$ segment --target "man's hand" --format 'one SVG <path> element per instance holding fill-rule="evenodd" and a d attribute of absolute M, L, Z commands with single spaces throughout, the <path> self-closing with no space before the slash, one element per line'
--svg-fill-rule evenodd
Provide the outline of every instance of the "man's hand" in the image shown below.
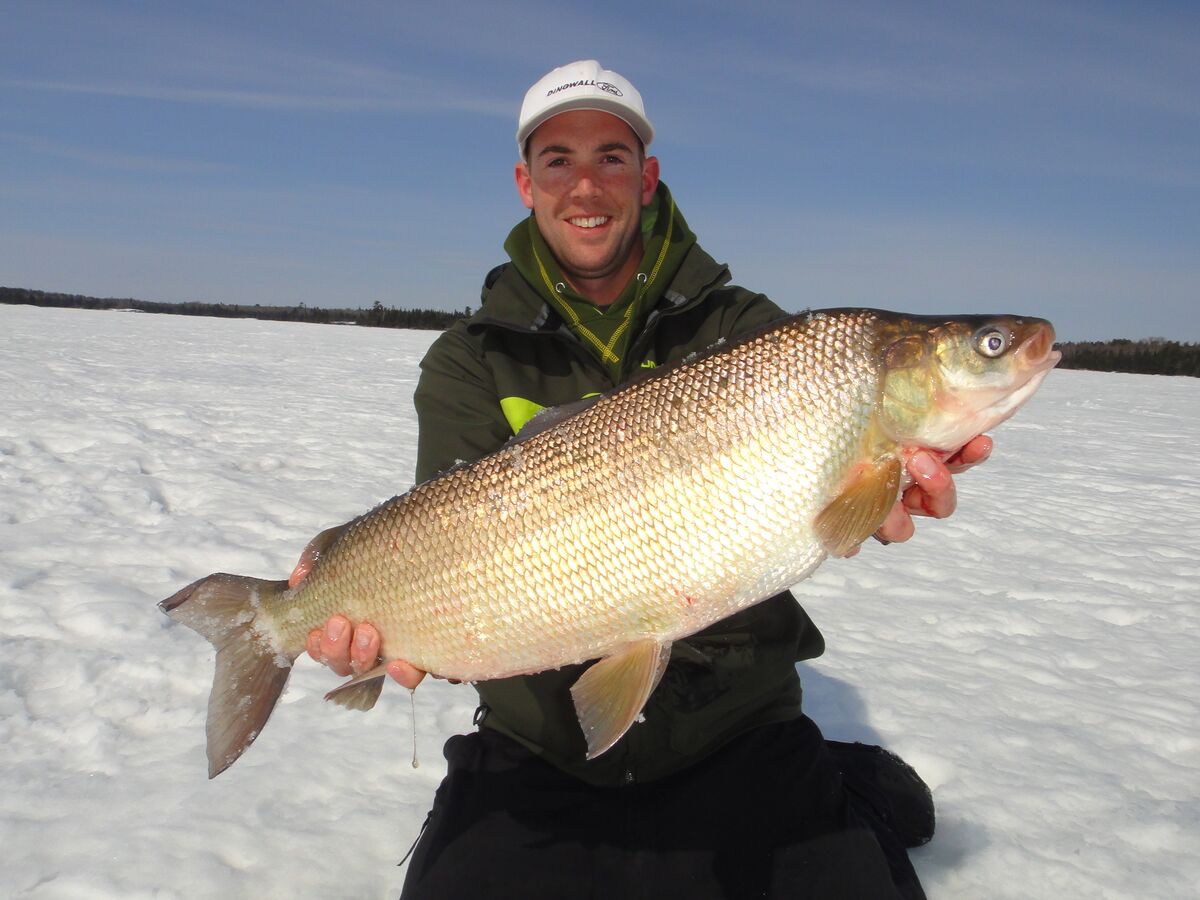
<path fill-rule="evenodd" d="M 381 643 L 378 631 L 371 624 L 364 622 L 355 627 L 344 616 L 334 615 L 326 623 L 324 628 L 310 630 L 306 643 L 307 652 L 316 661 L 328 666 L 340 676 L 357 675 L 372 669 L 378 662 Z M 392 660 L 387 665 L 387 672 L 397 683 L 414 690 L 427 674 L 402 660 Z M 289 587 L 296 587 L 309 574 L 314 560 L 305 552 L 289 578 Z"/>
<path fill-rule="evenodd" d="M 948 517 L 956 509 L 956 491 L 952 475 L 965 471 L 987 459 L 993 447 L 992 439 L 984 434 L 972 439 L 957 452 L 945 458 L 928 451 L 915 452 L 907 462 L 907 470 L 913 481 L 874 536 L 883 543 L 902 542 L 912 537 L 915 530 L 912 516 Z"/>

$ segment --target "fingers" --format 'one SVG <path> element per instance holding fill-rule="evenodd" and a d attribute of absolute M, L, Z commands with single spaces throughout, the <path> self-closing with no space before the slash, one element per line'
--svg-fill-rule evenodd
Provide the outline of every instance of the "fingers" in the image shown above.
<path fill-rule="evenodd" d="M 344 616 L 336 615 L 329 619 L 324 628 L 310 631 L 306 644 L 307 651 L 313 659 L 326 665 L 339 675 L 359 674 L 375 666 L 379 656 L 380 642 L 378 631 L 369 623 L 361 623 L 355 628 Z"/>
<path fill-rule="evenodd" d="M 947 517 L 954 511 L 956 504 L 956 491 L 950 469 L 934 454 L 927 451 L 918 451 L 907 460 L 907 470 L 913 482 L 904 492 L 900 501 L 893 506 L 884 522 L 875 533 L 876 539 L 885 544 L 908 541 L 915 534 L 915 527 L 912 516 L 919 515 L 941 518 Z"/>
<path fill-rule="evenodd" d="M 310 631 L 306 644 L 307 651 L 314 660 L 327 666 L 341 676 L 357 675 L 370 670 L 378 664 L 381 645 L 380 635 L 374 626 L 365 622 L 355 627 L 344 616 L 336 615 L 329 619 L 324 628 Z M 425 672 L 401 660 L 392 660 L 387 667 L 387 672 L 395 680 L 409 689 L 414 689 L 425 678 Z"/>
<path fill-rule="evenodd" d="M 913 481 L 875 534 L 876 539 L 885 544 L 910 540 L 915 532 L 913 515 L 946 518 L 956 510 L 957 494 L 953 476 L 985 461 L 993 450 L 993 440 L 986 435 L 978 435 L 943 462 L 936 454 L 926 451 L 918 451 L 908 459 L 906 468 Z"/>
<path fill-rule="evenodd" d="M 955 485 L 949 468 L 933 454 L 926 451 L 918 451 L 908 460 L 907 469 L 914 482 L 903 494 L 902 503 L 910 514 L 944 518 L 952 514 L 956 508 L 957 498 Z"/>
<path fill-rule="evenodd" d="M 956 510 L 957 493 L 953 477 L 985 461 L 992 454 L 993 440 L 988 435 L 979 435 L 972 439 L 957 452 L 943 462 L 937 455 L 926 451 L 915 452 L 908 460 L 907 469 L 914 482 L 904 493 L 902 500 L 905 507 L 911 514 L 942 518 L 948 517 Z"/>
<path fill-rule="evenodd" d="M 306 553 L 300 558 L 288 579 L 288 584 L 289 588 L 295 588 L 309 573 L 312 566 L 312 561 Z"/>
<path fill-rule="evenodd" d="M 310 656 L 316 661 L 328 666 L 339 675 L 350 675 L 349 646 L 352 630 L 347 619 L 341 616 L 335 616 L 330 618 L 323 629 L 314 629 L 309 632 L 306 647 Z"/>
<path fill-rule="evenodd" d="M 378 664 L 379 660 L 381 641 L 378 631 L 369 623 L 359 623 L 354 631 L 351 647 L 351 666 L 353 673 L 357 675 L 370 670 Z"/>
<path fill-rule="evenodd" d="M 883 543 L 903 542 L 909 540 L 915 532 L 915 527 L 910 514 L 902 503 L 897 502 L 892 508 L 884 522 L 875 533 L 876 539 Z"/>
<path fill-rule="evenodd" d="M 415 689 L 425 676 L 425 672 L 401 660 L 393 660 L 387 664 L 387 671 L 390 676 L 406 688 Z"/>
<path fill-rule="evenodd" d="M 882 543 L 887 544 L 907 541 L 914 536 L 915 526 L 912 516 L 917 515 L 945 518 L 954 511 L 956 504 L 956 490 L 949 468 L 936 456 L 926 451 L 918 451 L 908 460 L 907 469 L 914 483 L 904 491 L 900 501 L 893 506 L 884 522 L 873 536 Z"/>
<path fill-rule="evenodd" d="M 957 474 L 965 471 L 987 460 L 993 450 L 993 441 L 988 435 L 979 435 L 971 440 L 956 453 L 946 460 L 946 464 L 951 474 Z"/>

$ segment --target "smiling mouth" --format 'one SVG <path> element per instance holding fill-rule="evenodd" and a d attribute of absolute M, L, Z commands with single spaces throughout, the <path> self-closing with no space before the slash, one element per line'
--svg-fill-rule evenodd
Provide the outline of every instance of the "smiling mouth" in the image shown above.
<path fill-rule="evenodd" d="M 571 224 L 577 227 L 588 229 L 598 227 L 607 223 L 611 218 L 607 216 L 592 216 L 588 217 L 573 217 L 566 220 Z"/>

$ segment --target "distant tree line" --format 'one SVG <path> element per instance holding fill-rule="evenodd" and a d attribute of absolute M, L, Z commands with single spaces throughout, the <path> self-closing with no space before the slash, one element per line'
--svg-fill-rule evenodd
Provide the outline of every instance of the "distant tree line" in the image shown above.
<path fill-rule="evenodd" d="M 400 309 L 386 307 L 378 300 L 369 308 L 338 308 L 310 307 L 302 302 L 294 306 L 250 305 L 198 302 L 168 303 L 131 299 L 99 298 L 18 288 L 0 287 L 0 303 L 21 304 L 49 307 L 106 310 L 128 309 L 154 313 L 258 319 L 412 329 L 445 330 L 454 320 L 472 315 L 469 307 L 460 312 L 429 309 Z"/>
<path fill-rule="evenodd" d="M 1056 345 L 1063 355 L 1059 368 L 1113 372 L 1187 376 L 1200 377 L 1200 344 L 1171 341 L 1160 338 L 1136 340 L 1118 339 L 1102 342 L 1069 342 Z"/>
<path fill-rule="evenodd" d="M 456 320 L 473 314 L 470 306 L 460 312 L 429 309 L 396 309 L 375 301 L 370 308 L 337 308 L 309 307 L 303 303 L 292 306 L 271 306 L 197 302 L 169 303 L 127 299 L 101 298 L 17 288 L 0 287 L 0 303 L 103 310 L 130 309 L 156 313 L 244 318 L 411 329 L 443 330 Z M 1139 340 L 1118 339 L 1102 342 L 1065 342 L 1057 345 L 1063 355 L 1059 368 L 1128 373 L 1200 376 L 1200 345 L 1155 338 Z"/>

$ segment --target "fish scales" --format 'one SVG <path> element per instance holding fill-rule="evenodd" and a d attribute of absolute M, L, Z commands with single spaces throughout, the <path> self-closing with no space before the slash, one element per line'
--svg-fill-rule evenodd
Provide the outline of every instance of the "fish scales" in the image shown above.
<path fill-rule="evenodd" d="M 336 613 L 377 626 L 383 659 L 401 658 L 433 674 L 464 681 L 495 679 L 595 660 L 571 689 L 591 758 L 605 751 L 630 727 L 663 673 L 672 643 L 800 581 L 830 555 L 846 555 L 879 526 L 901 492 L 904 454 L 922 446 L 948 452 L 1007 418 L 1030 396 L 1058 359 L 1049 322 L 1015 317 L 920 317 L 870 310 L 835 310 L 798 316 L 602 395 L 583 411 L 537 420 L 513 442 L 475 463 L 458 466 L 336 529 L 319 534 L 303 553 L 311 572 L 298 586 L 218 573 L 195 582 L 159 604 L 163 611 L 205 635 L 217 648 L 217 670 L 207 716 L 210 778 L 231 765 L 260 732 L 310 631 Z M 329 697 L 354 708 L 371 708 L 383 682 L 380 668 L 335 689 Z"/>
<path fill-rule="evenodd" d="M 586 411 L 468 467 L 461 467 L 394 500 L 355 523 L 303 586 L 304 602 L 373 622 L 385 636 L 382 654 L 458 680 L 483 680 L 594 659 L 639 633 L 674 639 L 693 632 L 803 578 L 824 556 L 810 525 L 862 438 L 875 389 L 868 317 L 800 321 L 658 379 L 648 379 L 602 398 Z M 284 645 L 302 643 L 307 627 L 281 634 Z M 464 656 L 463 636 L 472 638 Z"/>

